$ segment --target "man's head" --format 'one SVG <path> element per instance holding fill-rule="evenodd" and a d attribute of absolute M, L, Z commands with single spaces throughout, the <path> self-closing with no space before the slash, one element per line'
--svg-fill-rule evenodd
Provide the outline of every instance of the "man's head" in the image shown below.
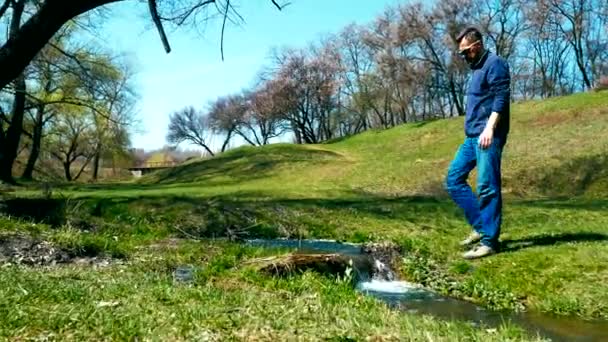
<path fill-rule="evenodd" d="M 458 54 L 470 64 L 474 64 L 482 55 L 484 51 L 484 48 L 482 35 L 479 30 L 474 27 L 467 27 L 457 36 L 456 41 L 458 45 Z"/>

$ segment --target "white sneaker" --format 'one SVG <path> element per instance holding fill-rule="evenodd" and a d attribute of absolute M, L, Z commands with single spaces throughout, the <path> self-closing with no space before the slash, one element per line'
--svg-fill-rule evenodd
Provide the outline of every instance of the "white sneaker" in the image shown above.
<path fill-rule="evenodd" d="M 492 255 L 496 253 L 495 250 L 490 247 L 483 245 L 481 245 L 463 254 L 464 259 L 475 259 L 484 257 Z"/>
<path fill-rule="evenodd" d="M 477 231 L 473 231 L 468 237 L 460 242 L 460 245 L 463 246 L 468 246 L 476 243 L 480 241 L 481 241 L 482 236 Z"/>

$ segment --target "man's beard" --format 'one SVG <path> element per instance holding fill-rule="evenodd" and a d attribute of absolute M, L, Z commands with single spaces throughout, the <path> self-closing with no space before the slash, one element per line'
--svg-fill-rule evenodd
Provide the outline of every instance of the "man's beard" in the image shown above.
<path fill-rule="evenodd" d="M 479 54 L 473 58 L 466 57 L 465 60 L 470 67 L 474 66 L 478 61 L 481 55 L 482 54 Z"/>
<path fill-rule="evenodd" d="M 474 57 L 472 59 L 467 56 L 466 58 L 465 56 L 465 60 L 470 67 L 474 67 L 483 57 L 485 54 L 487 50 L 482 50 Z"/>

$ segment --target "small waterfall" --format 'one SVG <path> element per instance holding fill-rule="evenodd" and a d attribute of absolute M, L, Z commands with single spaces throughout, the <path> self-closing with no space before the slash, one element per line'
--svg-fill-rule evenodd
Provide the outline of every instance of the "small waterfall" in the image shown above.
<path fill-rule="evenodd" d="M 505 313 L 488 310 L 466 301 L 443 296 L 419 285 L 398 279 L 390 264 L 399 257 L 399 250 L 390 244 L 374 244 L 360 245 L 323 240 L 297 240 L 279 239 L 277 240 L 249 240 L 250 245 L 264 247 L 296 248 L 300 252 L 336 253 L 349 257 L 357 278 L 356 289 L 367 295 L 375 297 L 387 303 L 390 307 L 410 313 L 425 314 L 448 320 L 466 321 L 474 325 L 497 328 L 509 321 L 522 327 L 534 335 L 538 334 L 556 341 L 608 341 L 608 322 L 586 322 L 570 318 L 559 318 L 543 315 Z M 180 273 L 182 278 L 190 279 L 189 272 L 182 269 Z"/>
<path fill-rule="evenodd" d="M 373 266 L 374 264 L 374 268 L 372 272 L 372 279 L 379 281 L 383 281 L 382 280 L 390 282 L 394 281 L 396 277 L 394 271 L 384 263 L 378 259 L 374 259 Z"/>

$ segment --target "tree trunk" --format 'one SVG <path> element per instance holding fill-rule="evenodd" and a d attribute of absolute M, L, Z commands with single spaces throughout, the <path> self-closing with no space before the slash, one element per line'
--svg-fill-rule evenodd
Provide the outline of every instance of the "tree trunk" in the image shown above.
<path fill-rule="evenodd" d="M 213 157 L 214 155 L 215 157 L 215 155 L 209 147 L 205 144 L 201 145 L 207 152 L 209 155 Z"/>
<path fill-rule="evenodd" d="M 71 162 L 68 160 L 67 160 L 63 162 L 63 164 L 65 175 L 67 181 L 72 181 L 72 178 L 70 170 L 71 166 Z"/>
<path fill-rule="evenodd" d="M 452 75 L 449 76 L 449 83 L 450 93 L 452 96 L 457 112 L 459 116 L 464 116 L 466 113 L 459 100 L 458 95 L 456 91 L 456 86 Z"/>
<path fill-rule="evenodd" d="M 234 130 L 229 130 L 231 131 L 228 131 L 225 139 L 222 145 L 221 150 L 222 153 L 225 152 L 226 148 L 227 148 L 230 141 L 232 137 L 233 131 Z"/>
<path fill-rule="evenodd" d="M 582 76 L 583 86 L 583 90 L 587 89 L 591 89 L 592 85 L 585 66 L 583 52 L 577 50 L 575 54 L 576 55 L 576 59 L 577 65 L 580 71 Z"/>
<path fill-rule="evenodd" d="M 101 146 L 97 146 L 97 149 L 94 158 L 93 168 L 93 172 L 92 179 L 97 182 L 99 169 L 101 150 Z"/>
<path fill-rule="evenodd" d="M 33 133 L 32 138 L 32 145 L 29 157 L 27 163 L 26 167 L 22 175 L 22 178 L 28 180 L 33 180 L 33 172 L 35 168 L 35 165 L 39 156 L 42 136 L 43 126 L 44 105 L 40 104 L 37 109 L 36 119 Z"/>
<path fill-rule="evenodd" d="M 17 155 L 17 151 L 22 131 L 23 116 L 25 111 L 26 89 L 25 77 L 23 73 L 24 66 L 21 70 L 16 72 L 13 77 L 0 86 L 0 90 L 14 79 L 15 92 L 10 125 L 5 134 L 2 134 L 3 141 L 0 141 L 0 180 L 10 184 L 14 184 L 14 180 L 12 176 L 12 167 Z M 20 28 L 21 19 L 25 8 L 25 1 L 18 1 L 13 4 L 12 16 L 10 22 L 9 41 L 17 36 Z M 3 72 L 12 68 L 2 61 L 2 49 L 0 52 L 0 65 L 2 65 L 0 72 L 0 79 Z"/>
<path fill-rule="evenodd" d="M 10 184 L 15 184 L 12 174 L 12 168 L 16 158 L 22 131 L 23 118 L 25 110 L 25 95 L 26 87 L 24 75 L 19 75 L 15 81 L 15 86 L 16 92 L 14 99 L 11 122 L 4 137 L 4 141 L 1 142 L 0 153 L 0 180 Z"/>
<path fill-rule="evenodd" d="M 73 179 L 74 181 L 78 180 L 84 171 L 86 167 L 89 163 L 91 159 L 90 157 L 87 157 L 86 161 L 84 162 L 79 171 Z M 97 157 L 97 156 L 98 155 L 94 156 Z"/>

